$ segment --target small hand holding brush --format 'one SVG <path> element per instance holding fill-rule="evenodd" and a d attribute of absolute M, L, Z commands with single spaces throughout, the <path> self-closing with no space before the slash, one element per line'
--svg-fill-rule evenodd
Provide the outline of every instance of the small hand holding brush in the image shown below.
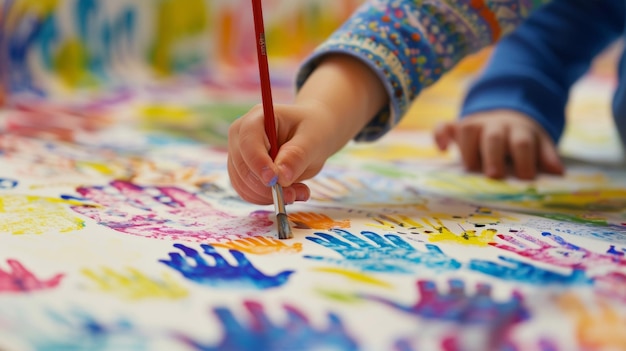
<path fill-rule="evenodd" d="M 268 137 L 270 145 L 269 155 L 274 160 L 278 152 L 278 144 L 276 126 L 273 105 L 267 55 L 261 0 L 252 0 L 252 5 L 256 38 L 258 62 L 260 75 L 265 132 Z M 279 239 L 289 239 L 293 237 L 291 229 L 285 209 L 282 187 L 277 183 L 271 187 L 275 208 Z"/>

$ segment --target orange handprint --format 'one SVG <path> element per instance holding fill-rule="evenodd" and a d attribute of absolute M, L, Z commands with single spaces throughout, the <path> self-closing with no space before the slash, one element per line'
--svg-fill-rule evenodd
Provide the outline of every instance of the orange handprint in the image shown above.
<path fill-rule="evenodd" d="M 223 243 L 217 243 L 211 244 L 215 247 L 226 248 L 226 249 L 235 250 L 251 254 L 262 255 L 278 253 L 297 253 L 302 251 L 302 243 L 295 243 L 292 245 L 286 245 L 283 241 L 269 237 L 264 237 L 258 236 L 256 237 L 239 239 Z"/>
<path fill-rule="evenodd" d="M 334 228 L 350 228 L 350 221 L 346 219 L 340 221 L 336 221 L 326 215 L 312 212 L 297 212 L 289 215 L 289 219 L 295 223 L 297 228 L 306 229 L 311 229 L 326 230 Z"/>
<path fill-rule="evenodd" d="M 603 299 L 596 299 L 596 308 L 591 309 L 578 297 L 570 293 L 560 297 L 557 302 L 560 307 L 573 317 L 575 324 L 576 332 L 581 348 L 585 350 L 625 350 L 626 348 L 626 316 L 621 316 Z"/>

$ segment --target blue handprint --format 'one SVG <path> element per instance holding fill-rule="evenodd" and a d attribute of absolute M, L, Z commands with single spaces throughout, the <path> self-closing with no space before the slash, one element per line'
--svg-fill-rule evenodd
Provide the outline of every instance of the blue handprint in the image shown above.
<path fill-rule="evenodd" d="M 220 321 L 224 329 L 224 336 L 218 345 L 210 345 L 202 344 L 185 335 L 177 335 L 179 340 L 198 350 L 209 351 L 227 350 L 232 351 L 254 351 L 259 350 L 270 351 L 299 350 L 297 351 L 318 350 L 353 351 L 358 350 L 358 346 L 352 337 L 347 332 L 338 316 L 332 313 L 328 314 L 329 323 L 325 329 L 316 329 L 302 312 L 289 305 L 284 306 L 287 313 L 287 321 L 282 325 L 272 324 L 260 303 L 247 300 L 244 305 L 252 318 L 248 325 L 240 323 L 228 308 L 214 308 L 213 312 Z"/>
<path fill-rule="evenodd" d="M 333 250 L 342 255 L 343 259 L 308 255 L 304 257 L 340 265 L 346 265 L 355 267 L 364 271 L 392 273 L 413 273 L 415 268 L 422 267 L 439 271 L 454 270 L 461 268 L 461 263 L 443 253 L 436 245 L 426 244 L 426 251 L 419 251 L 397 235 L 391 234 L 380 235 L 369 231 L 362 231 L 361 235 L 370 240 L 373 244 L 345 230 L 339 229 L 332 229 L 331 231 L 338 234 L 341 238 L 331 234 L 320 232 L 315 233 L 316 237 L 307 237 L 307 239 L 325 247 Z"/>
<path fill-rule="evenodd" d="M 483 260 L 471 260 L 469 264 L 470 269 L 476 271 L 504 280 L 539 285 L 551 284 L 568 285 L 579 285 L 592 284 L 592 279 L 586 276 L 585 271 L 580 269 L 573 269 L 570 274 L 563 274 L 537 267 L 509 257 L 499 256 L 500 260 L 504 261 L 504 264 Z"/>
<path fill-rule="evenodd" d="M 213 246 L 206 244 L 200 245 L 206 255 L 210 256 L 214 262 L 213 264 L 207 263 L 196 250 L 181 244 L 174 244 L 175 247 L 183 251 L 187 258 L 184 258 L 180 253 L 174 252 L 169 253 L 170 259 L 168 260 L 163 259 L 159 261 L 178 271 L 186 278 L 200 284 L 216 287 L 241 287 L 259 289 L 266 289 L 280 286 L 286 283 L 293 270 L 284 271 L 274 276 L 267 276 L 256 268 L 252 264 L 243 253 L 235 250 L 229 250 L 230 254 L 234 257 L 237 262 L 234 266 L 228 263 L 223 257 Z M 188 259 L 194 260 L 195 264 L 190 264 Z"/>
<path fill-rule="evenodd" d="M 126 319 L 122 318 L 106 323 L 99 320 L 82 310 L 76 310 L 70 313 L 63 314 L 48 310 L 46 317 L 54 321 L 56 327 L 62 328 L 48 333 L 36 329 L 26 328 L 28 340 L 31 342 L 33 349 L 45 351 L 74 350 L 91 350 L 95 351 L 118 350 L 149 350 L 154 340 L 150 336 L 136 328 L 131 322 Z"/>

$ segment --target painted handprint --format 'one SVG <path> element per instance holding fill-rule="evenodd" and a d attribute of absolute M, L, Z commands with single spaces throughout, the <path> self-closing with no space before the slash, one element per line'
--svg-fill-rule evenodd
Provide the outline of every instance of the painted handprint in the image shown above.
<path fill-rule="evenodd" d="M 252 237 L 250 238 L 239 239 L 228 242 L 211 244 L 215 247 L 230 249 L 251 254 L 262 255 L 280 253 L 298 253 L 302 251 L 302 243 L 294 243 L 291 245 L 286 244 L 283 240 L 281 240 L 269 237 Z"/>
<path fill-rule="evenodd" d="M 52 197 L 45 197 L 30 195 L 11 195 L 5 194 L 0 196 L 0 233 L 10 233 L 15 235 L 26 234 L 63 233 L 83 229 L 85 225 L 84 221 L 68 209 L 68 205 L 76 204 L 76 202 Z M 90 206 L 86 204 L 86 208 Z"/>
<path fill-rule="evenodd" d="M 622 315 L 604 299 L 596 299 L 595 304 L 595 308 L 592 308 L 578 297 L 571 292 L 560 297 L 557 302 L 560 307 L 571 317 L 575 324 L 575 329 L 579 344 L 583 350 L 626 350 L 626 316 Z"/>
<path fill-rule="evenodd" d="M 594 277 L 594 290 L 600 295 L 614 299 L 619 300 L 626 304 L 626 274 L 619 272 L 610 272 L 607 274 L 601 275 Z"/>
<path fill-rule="evenodd" d="M 465 229 L 460 226 L 460 232 L 454 232 L 444 225 L 440 218 L 434 217 L 432 219 L 426 218 L 422 218 L 418 220 L 402 215 L 381 215 L 373 219 L 379 223 L 379 227 L 389 230 L 394 230 L 401 234 L 419 234 L 422 232 L 428 235 L 429 242 L 442 242 L 453 243 L 472 246 L 488 246 L 497 232 L 495 229 L 489 228 L 482 229 L 479 234 L 476 229 Z"/>
<path fill-rule="evenodd" d="M 210 258 L 210 263 L 205 260 L 196 250 L 181 244 L 173 244 L 184 253 L 185 257 L 177 252 L 169 252 L 170 259 L 163 259 L 159 261 L 182 274 L 186 278 L 199 284 L 217 287 L 227 287 L 261 289 L 266 289 L 284 285 L 293 271 L 283 271 L 274 276 L 270 276 L 266 275 L 257 269 L 246 257 L 243 253 L 235 250 L 229 250 L 230 254 L 234 257 L 237 263 L 236 265 L 232 265 L 224 259 L 224 258 L 213 246 L 205 244 L 200 244 L 204 254 Z M 189 263 L 193 260 L 193 264 Z"/>
<path fill-rule="evenodd" d="M 288 215 L 289 219 L 294 222 L 297 228 L 305 229 L 309 229 L 326 230 L 334 228 L 350 228 L 350 221 L 346 219 L 340 221 L 336 221 L 330 217 L 324 214 L 317 213 L 311 212 L 297 212 Z"/>
<path fill-rule="evenodd" d="M 19 261 L 12 259 L 7 259 L 7 263 L 11 269 L 6 271 L 0 268 L 0 293 L 4 293 L 8 292 L 13 293 L 27 292 L 41 290 L 56 288 L 59 284 L 64 275 L 62 274 L 57 274 L 49 279 L 42 280 L 37 277 L 30 271 L 23 266 Z"/>
<path fill-rule="evenodd" d="M 477 284 L 474 294 L 469 294 L 466 290 L 465 284 L 462 280 L 454 279 L 448 282 L 449 288 L 447 292 L 440 292 L 437 288 L 435 282 L 427 280 L 421 280 L 416 283 L 419 298 L 413 305 L 402 305 L 395 301 L 381 297 L 369 295 L 361 295 L 364 299 L 380 302 L 390 307 L 412 315 L 426 319 L 448 321 L 461 325 L 474 325 L 485 326 L 491 329 L 501 331 L 510 327 L 528 318 L 528 312 L 523 303 L 523 299 L 520 293 L 515 290 L 509 300 L 500 302 L 493 299 L 491 286 L 487 284 Z"/>
<path fill-rule="evenodd" d="M 311 350 L 354 351 L 358 350 L 358 345 L 346 330 L 338 316 L 332 313 L 328 314 L 329 323 L 325 328 L 321 329 L 313 325 L 303 313 L 291 305 L 285 305 L 284 308 L 287 314 L 287 320 L 281 324 L 273 323 L 265 312 L 262 305 L 258 302 L 246 301 L 243 305 L 251 316 L 251 320 L 248 324 L 240 322 L 232 311 L 223 307 L 214 308 L 213 312 L 222 324 L 224 331 L 224 335 L 218 344 L 203 344 L 185 335 L 178 335 L 177 338 L 184 343 L 198 350 L 209 351 L 227 350 L 232 351 L 254 351 L 258 350 L 271 351 L 280 351 L 293 350 L 304 351 Z"/>
<path fill-rule="evenodd" d="M 584 270 L 580 269 L 573 269 L 571 273 L 563 274 L 545 269 L 520 261 L 516 259 L 503 256 L 498 257 L 503 262 L 496 262 L 474 259 L 470 261 L 469 266 L 470 269 L 502 280 L 537 285 L 548 285 L 552 284 L 559 285 L 581 285 L 592 284 L 592 279 L 587 276 Z"/>
<path fill-rule="evenodd" d="M 540 235 L 551 240 L 549 241 L 539 239 L 527 233 L 519 231 L 514 235 L 500 235 L 496 236 L 507 243 L 491 243 L 492 246 L 541 262 L 563 267 L 578 269 L 587 269 L 591 267 L 597 268 L 599 266 L 626 266 L 626 259 L 617 255 L 601 253 L 596 253 L 584 248 L 569 243 L 560 236 L 545 232 Z"/>
<path fill-rule="evenodd" d="M 316 231 L 315 236 L 306 237 L 311 241 L 335 251 L 341 255 L 342 259 L 307 255 L 306 258 L 339 265 L 353 267 L 363 271 L 393 273 L 413 273 L 416 269 L 425 268 L 440 271 L 455 270 L 461 268 L 461 263 L 446 255 L 436 245 L 426 244 L 426 250 L 421 252 L 397 235 L 391 234 L 380 235 L 369 231 L 362 231 L 361 235 L 370 241 L 365 240 L 360 237 L 342 229 L 332 229 L 336 235 Z"/>
<path fill-rule="evenodd" d="M 195 195 L 179 188 L 165 186 L 143 187 L 124 181 L 112 181 L 110 186 L 98 187 L 87 187 L 76 189 L 86 199 L 99 203 L 100 207 L 90 207 L 78 206 L 72 207 L 75 211 L 93 219 L 99 223 L 120 232 L 151 238 L 197 242 L 223 242 L 236 239 L 267 234 L 271 229 L 273 223 L 269 218 L 269 212 L 254 212 L 246 219 L 226 213 L 215 208 Z"/>
<path fill-rule="evenodd" d="M 117 272 L 110 268 L 105 267 L 99 272 L 89 269 L 83 269 L 82 273 L 93 281 L 101 291 L 117 295 L 124 299 L 135 300 L 151 298 L 179 299 L 188 295 L 188 291 L 178 283 L 168 274 L 163 274 L 162 279 L 158 279 L 152 278 L 133 268 L 127 268 L 127 273 Z"/>
<path fill-rule="evenodd" d="M 69 312 L 48 311 L 46 317 L 54 322 L 56 328 L 54 333 L 48 328 L 33 328 L 32 332 L 26 328 L 28 335 L 28 340 L 32 343 L 33 349 L 45 351 L 70 350 L 91 350 L 96 351 L 119 350 L 148 350 L 157 337 L 144 334 L 133 324 L 125 318 L 116 318 L 111 321 L 105 321 L 93 316 L 88 312 L 81 309 L 75 309 Z"/>
<path fill-rule="evenodd" d="M 449 288 L 446 293 L 439 291 L 434 281 L 422 280 L 416 282 L 419 299 L 413 304 L 405 305 L 383 297 L 368 295 L 360 295 L 365 299 L 378 302 L 413 316 L 424 319 L 452 323 L 448 324 L 458 338 L 466 339 L 465 330 L 471 330 L 471 339 L 473 344 L 480 343 L 486 343 L 479 348 L 477 344 L 473 349 L 496 350 L 503 350 L 502 346 L 509 344 L 510 334 L 514 327 L 529 317 L 529 313 L 523 302 L 522 295 L 515 290 L 509 299 L 504 301 L 498 301 L 493 298 L 490 284 L 477 284 L 474 292 L 470 294 L 466 290 L 465 283 L 461 280 L 453 279 L 448 282 Z M 412 350 L 410 338 L 396 342 L 396 349 L 405 350 Z M 442 340 L 442 350 L 463 350 L 463 348 L 452 348 L 448 347 L 446 340 Z M 473 326 L 464 330 L 463 326 Z"/>

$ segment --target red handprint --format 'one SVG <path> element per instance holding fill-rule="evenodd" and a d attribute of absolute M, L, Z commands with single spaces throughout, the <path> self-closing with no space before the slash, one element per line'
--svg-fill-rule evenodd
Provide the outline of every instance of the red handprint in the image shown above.
<path fill-rule="evenodd" d="M 64 274 L 58 274 L 47 280 L 41 280 L 38 278 L 18 261 L 13 259 L 7 259 L 10 270 L 5 271 L 0 268 L 0 293 L 7 292 L 26 292 L 54 288 L 58 286 Z"/>

